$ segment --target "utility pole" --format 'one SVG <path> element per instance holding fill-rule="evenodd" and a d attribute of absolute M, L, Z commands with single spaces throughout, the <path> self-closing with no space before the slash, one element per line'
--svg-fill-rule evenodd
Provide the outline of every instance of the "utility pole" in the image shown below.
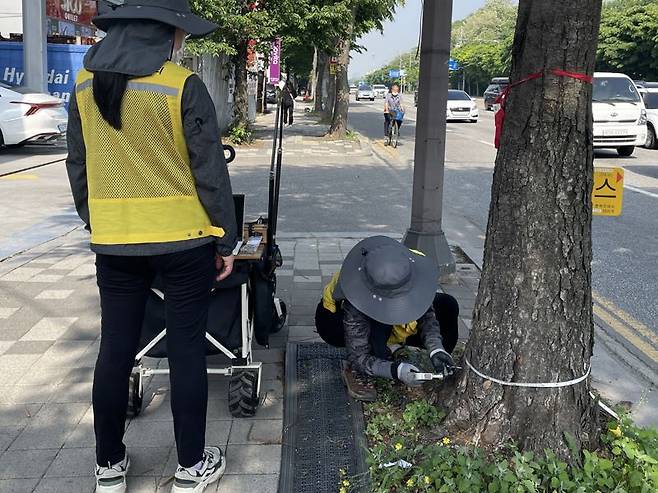
<path fill-rule="evenodd" d="M 405 235 L 403 242 L 408 247 L 422 251 L 436 262 L 441 276 L 455 272 L 455 262 L 442 229 L 443 180 L 445 160 L 446 128 L 446 113 L 449 78 L 448 64 L 450 52 L 452 0 L 433 0 L 424 2 L 421 48 L 415 147 L 411 224 Z"/>
<path fill-rule="evenodd" d="M 28 88 L 34 91 L 47 93 L 47 83 L 46 79 L 47 67 L 47 40 L 46 33 L 47 29 L 45 7 L 45 1 L 26 0 L 22 0 L 23 41 L 24 79 L 23 86 Z"/>

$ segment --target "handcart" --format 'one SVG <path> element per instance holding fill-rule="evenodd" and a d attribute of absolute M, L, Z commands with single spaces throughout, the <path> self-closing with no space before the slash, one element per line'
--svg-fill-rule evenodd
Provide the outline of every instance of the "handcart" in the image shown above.
<path fill-rule="evenodd" d="M 208 367 L 208 374 L 229 376 L 230 380 L 228 390 L 228 404 L 230 412 L 234 417 L 253 417 L 261 403 L 260 394 L 262 371 L 262 362 L 254 361 L 252 345 L 254 339 L 262 346 L 268 347 L 270 335 L 282 329 L 286 322 L 287 312 L 285 303 L 276 297 L 276 269 L 282 265 L 282 257 L 276 241 L 276 235 L 282 159 L 283 113 L 279 104 L 276 115 L 269 180 L 268 216 L 244 225 L 244 215 L 241 219 L 244 237 L 262 236 L 261 243 L 255 251 L 244 252 L 245 246 L 237 253 L 233 273 L 226 279 L 214 285 L 206 328 L 207 355 L 223 354 L 227 358 L 226 365 Z M 129 385 L 128 416 L 137 417 L 142 410 L 145 378 L 153 375 L 169 374 L 169 368 L 153 368 L 148 366 L 144 358 L 166 358 L 165 296 L 162 290 L 160 280 L 155 278 L 147 304 L 140 343 Z M 229 146 L 225 146 L 224 151 L 228 156 L 227 163 L 233 160 L 236 152 Z"/>

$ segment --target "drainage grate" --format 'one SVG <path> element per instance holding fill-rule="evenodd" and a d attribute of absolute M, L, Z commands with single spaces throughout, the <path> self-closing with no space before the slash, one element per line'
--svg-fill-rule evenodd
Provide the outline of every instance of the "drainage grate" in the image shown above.
<path fill-rule="evenodd" d="M 279 488 L 280 493 L 336 493 L 340 477 L 339 470 L 344 469 L 350 477 L 360 477 L 362 481 L 352 480 L 353 484 L 365 481 L 365 440 L 363 432 L 363 415 L 361 405 L 347 395 L 340 373 L 344 352 L 323 343 L 301 344 L 288 343 L 286 358 L 286 390 L 282 465 Z M 362 489 L 353 491 L 367 491 L 365 484 Z"/>

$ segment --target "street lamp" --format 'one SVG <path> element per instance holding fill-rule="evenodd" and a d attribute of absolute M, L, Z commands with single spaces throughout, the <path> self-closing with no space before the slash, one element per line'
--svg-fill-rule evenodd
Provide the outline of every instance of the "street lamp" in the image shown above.
<path fill-rule="evenodd" d="M 435 260 L 441 276 L 455 272 L 455 262 L 442 229 L 443 180 L 445 160 L 447 95 L 449 86 L 449 75 L 448 66 L 450 51 L 452 0 L 433 0 L 424 2 L 421 47 L 416 130 L 411 223 L 403 239 L 404 244 L 410 248 L 419 250 Z"/>

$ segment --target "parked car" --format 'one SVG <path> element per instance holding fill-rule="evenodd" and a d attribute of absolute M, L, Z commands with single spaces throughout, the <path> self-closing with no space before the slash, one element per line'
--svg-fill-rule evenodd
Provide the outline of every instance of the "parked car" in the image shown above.
<path fill-rule="evenodd" d="M 475 123 L 478 121 L 479 113 L 477 104 L 465 91 L 459 90 L 449 90 L 448 95 L 446 117 L 447 121 L 467 121 Z"/>
<path fill-rule="evenodd" d="M 0 83 L 0 148 L 9 145 L 21 145 L 31 142 L 47 142 L 64 136 L 67 128 L 68 114 L 64 107 L 64 101 L 48 94 L 36 93 L 30 93 L 22 94 L 4 83 Z"/>
<path fill-rule="evenodd" d="M 643 101 L 634 82 L 626 75 L 619 73 L 598 73 L 594 73 L 592 103 L 593 117 L 594 123 L 593 128 L 594 148 L 615 148 L 620 156 L 628 157 L 632 155 L 636 146 L 642 146 L 646 144 L 647 136 L 647 112 Z"/>
<path fill-rule="evenodd" d="M 355 95 L 357 92 L 358 88 L 356 84 L 351 84 L 350 87 L 350 95 Z"/>
<path fill-rule="evenodd" d="M 496 77 L 491 80 L 490 85 L 486 89 L 484 93 L 484 101 L 486 111 L 493 110 L 494 105 L 495 101 L 498 97 L 509 84 L 509 77 Z"/>
<path fill-rule="evenodd" d="M 375 94 L 372 87 L 368 85 L 361 85 L 358 89 L 356 95 L 356 100 L 359 101 L 364 99 L 368 99 L 371 101 L 375 101 Z"/>
<path fill-rule="evenodd" d="M 645 147 L 651 149 L 658 149 L 658 141 L 656 133 L 658 128 L 658 82 L 646 82 L 639 86 L 636 81 L 636 84 L 642 97 L 645 107 L 647 115 L 647 137 Z"/>
<path fill-rule="evenodd" d="M 384 99 L 388 90 L 387 86 L 382 84 L 375 84 L 372 86 L 375 97 Z"/>
<path fill-rule="evenodd" d="M 275 104 L 277 101 L 276 87 L 272 84 L 267 84 L 266 89 L 266 102 L 269 104 Z"/>

